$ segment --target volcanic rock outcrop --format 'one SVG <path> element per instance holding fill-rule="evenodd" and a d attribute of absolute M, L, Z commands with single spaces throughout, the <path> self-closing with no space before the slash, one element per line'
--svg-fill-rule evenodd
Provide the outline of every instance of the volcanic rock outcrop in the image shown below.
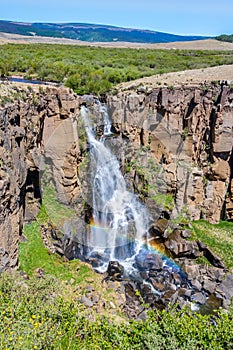
<path fill-rule="evenodd" d="M 117 95 L 108 97 L 109 111 L 117 132 L 134 143 L 136 148 L 140 146 L 146 148 L 150 151 L 155 162 L 162 165 L 167 188 L 166 192 L 174 197 L 175 201 L 173 212 L 174 217 L 185 208 L 188 209 L 191 219 L 196 220 L 203 218 L 212 223 L 218 223 L 220 219 L 233 220 L 233 157 L 232 153 L 233 141 L 233 89 L 227 82 L 219 83 L 207 84 L 194 86 L 166 87 L 151 89 L 147 89 L 142 86 L 125 91 L 121 91 Z M 129 152 L 128 159 L 133 156 Z"/>
<path fill-rule="evenodd" d="M 66 189 L 66 196 L 70 195 L 76 185 L 76 166 L 72 162 L 74 155 L 78 146 L 74 118 L 79 107 L 78 99 L 69 90 L 61 88 L 47 88 L 43 90 L 36 91 L 9 86 L 4 86 L 4 90 L 8 90 L 8 95 L 13 96 L 14 101 L 0 108 L 0 214 L 0 271 L 16 267 L 18 259 L 18 242 L 22 234 L 23 223 L 34 219 L 38 212 L 41 200 L 40 178 L 44 170 L 42 159 L 46 148 L 48 159 L 50 149 L 49 144 L 52 136 L 53 147 L 56 151 L 53 163 L 54 168 L 59 168 L 58 183 Z M 52 135 L 56 128 L 56 138 Z M 67 148 L 67 139 L 70 139 Z"/>

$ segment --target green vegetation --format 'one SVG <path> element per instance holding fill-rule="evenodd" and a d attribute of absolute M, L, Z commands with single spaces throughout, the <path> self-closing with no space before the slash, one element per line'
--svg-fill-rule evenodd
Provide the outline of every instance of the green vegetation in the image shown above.
<path fill-rule="evenodd" d="M 63 205 L 57 200 L 55 190 L 51 184 L 43 187 L 43 204 L 42 204 L 36 221 L 24 226 L 24 235 L 26 238 L 26 242 L 19 242 L 19 264 L 20 270 L 24 271 L 31 277 L 37 269 L 42 269 L 44 273 L 55 277 L 62 281 L 68 281 L 73 278 L 74 284 L 80 283 L 89 277 L 93 277 L 94 271 L 87 265 L 77 260 L 69 261 L 64 261 L 56 254 L 51 254 L 45 247 L 43 243 L 40 230 L 42 225 L 46 227 L 49 225 L 54 228 L 62 226 L 66 217 L 68 219 L 74 214 L 74 210 Z"/>
<path fill-rule="evenodd" d="M 0 53 L 1 57 L 0 68 L 0 74 L 5 76 L 16 75 L 21 75 L 28 79 L 36 78 L 42 80 L 62 82 L 79 94 L 90 93 L 94 93 L 100 95 L 106 93 L 118 83 L 128 81 L 147 76 L 175 71 L 227 64 L 233 64 L 233 51 L 203 51 L 181 50 L 162 50 L 140 49 L 106 48 L 69 46 L 67 45 L 31 44 L 26 45 L 20 44 L 10 44 L 0 46 Z"/>
<path fill-rule="evenodd" d="M 199 220 L 192 223 L 193 229 L 193 239 L 199 239 L 206 244 L 221 258 L 228 268 L 233 268 L 232 252 L 233 250 L 233 223 L 229 222 L 223 221 L 216 225 L 213 225 L 203 220 Z"/>
<path fill-rule="evenodd" d="M 75 283 L 79 283 L 89 277 L 93 277 L 93 272 L 91 268 L 87 265 L 75 260 L 66 262 L 62 261 L 60 257 L 55 254 L 51 254 L 44 246 L 40 233 L 40 228 L 38 222 L 34 222 L 24 227 L 24 234 L 28 240 L 25 242 L 20 244 L 19 254 L 20 270 L 26 272 L 30 276 L 34 274 L 37 269 L 42 269 L 45 274 L 53 275 L 54 277 L 58 278 L 63 281 L 69 281 L 72 277 Z M 78 273 L 77 270 L 78 265 L 79 266 Z"/>
<path fill-rule="evenodd" d="M 38 216 L 38 219 L 40 223 L 45 223 L 48 221 L 53 222 L 51 223 L 58 227 L 63 227 L 64 222 L 75 215 L 75 210 L 59 202 L 55 188 L 51 184 L 49 185 L 43 186 L 43 204 L 41 208 L 40 212 Z M 41 180 L 44 181 L 44 179 Z"/>
<path fill-rule="evenodd" d="M 45 207 L 43 205 L 36 221 L 24 226 L 24 235 L 26 239 L 25 242 L 19 242 L 19 269 L 25 273 L 32 279 L 36 276 L 39 278 L 51 280 L 51 284 L 53 282 L 61 287 L 57 289 L 58 294 L 62 296 L 66 299 L 73 295 L 78 289 L 81 294 L 87 283 L 91 283 L 96 290 L 101 289 L 101 292 L 104 296 L 104 292 L 102 286 L 102 276 L 98 274 L 87 264 L 78 260 L 67 261 L 56 254 L 53 254 L 44 246 L 40 230 L 40 225 L 46 223 Z M 111 295 L 111 290 L 107 290 L 108 295 Z M 45 293 L 50 293 L 50 288 L 49 290 Z M 72 286 L 70 283 L 72 280 Z"/>
<path fill-rule="evenodd" d="M 163 206 L 164 210 L 168 211 L 172 211 L 172 210 L 174 207 L 174 199 L 171 195 L 167 194 L 157 194 L 154 198 L 157 206 Z M 153 195 L 151 198 L 153 199 Z"/>
<path fill-rule="evenodd" d="M 191 225 L 190 213 L 187 206 L 185 205 L 183 205 L 179 212 L 176 216 L 177 217 L 172 218 L 171 221 L 172 226 L 176 226 L 187 227 L 187 229 L 190 223 Z"/>
<path fill-rule="evenodd" d="M 111 318 L 96 316 L 93 320 L 84 313 L 84 307 L 73 296 L 69 298 L 64 295 L 64 285 L 60 285 L 59 281 L 49 275 L 42 278 L 33 276 L 27 279 L 17 273 L 13 274 L 1 273 L 0 278 L 0 348 L 4 350 L 13 350 L 20 349 L 29 350 L 34 349 L 59 350 L 111 349 L 128 350 L 132 349 L 145 350 L 165 350 L 181 349 L 185 350 L 208 349 L 218 350 L 233 349 L 233 334 L 232 330 L 233 310 L 228 313 L 219 311 L 216 317 L 207 315 L 193 314 L 187 310 L 176 312 L 174 310 L 151 313 L 145 322 L 115 322 Z"/>
<path fill-rule="evenodd" d="M 150 145 L 150 137 L 148 137 L 148 145 L 140 147 L 136 152 L 133 158 L 133 160 L 129 160 L 126 164 L 126 172 L 129 173 L 131 172 L 138 177 L 134 184 L 136 190 L 140 195 L 140 197 L 144 200 L 147 198 L 155 203 L 153 204 L 162 210 L 171 211 L 174 207 L 174 198 L 169 194 L 167 194 L 163 168 L 160 164 L 157 164 L 151 153 L 149 143 Z"/>
<path fill-rule="evenodd" d="M 233 40 L 233 34 L 229 35 L 223 34 L 221 35 L 216 37 L 217 40 L 227 42 L 231 42 L 232 44 Z"/>

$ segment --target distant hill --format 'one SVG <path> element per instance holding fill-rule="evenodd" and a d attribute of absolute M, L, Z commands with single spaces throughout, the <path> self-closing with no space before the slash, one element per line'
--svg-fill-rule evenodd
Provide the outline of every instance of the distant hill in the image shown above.
<path fill-rule="evenodd" d="M 147 30 L 124 28 L 105 25 L 82 23 L 66 23 L 62 24 L 56 23 L 29 23 L 0 20 L 0 32 L 24 35 L 29 36 L 40 36 L 72 39 L 90 42 L 126 42 L 149 43 L 162 43 L 182 41 L 189 41 L 206 39 L 210 37 L 198 36 L 184 36 Z"/>
<path fill-rule="evenodd" d="M 221 35 L 216 37 L 217 40 L 227 42 L 231 42 L 232 44 L 233 40 L 233 34 L 229 35 L 223 34 Z"/>

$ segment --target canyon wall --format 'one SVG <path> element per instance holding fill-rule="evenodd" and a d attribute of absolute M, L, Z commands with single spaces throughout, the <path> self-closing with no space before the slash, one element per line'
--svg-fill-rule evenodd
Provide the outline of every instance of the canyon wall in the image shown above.
<path fill-rule="evenodd" d="M 217 84 L 210 86 L 183 87 L 171 88 L 158 88 L 148 91 L 142 87 L 137 89 L 120 92 L 114 96 L 108 96 L 107 103 L 116 133 L 115 144 L 116 149 L 121 150 L 121 139 L 127 139 L 125 162 L 122 162 L 122 170 L 127 176 L 125 168 L 130 161 L 134 162 L 135 150 L 142 148 L 150 153 L 155 164 L 160 164 L 163 170 L 166 184 L 166 193 L 175 197 L 175 205 L 173 209 L 173 217 L 186 208 L 194 220 L 202 218 L 214 223 L 223 218 L 233 221 L 233 168 L 232 164 L 233 90 L 226 84 Z M 19 240 L 23 239 L 22 232 L 23 224 L 36 218 L 41 202 L 41 181 L 49 165 L 53 177 L 48 176 L 46 182 L 54 181 L 61 203 L 71 203 L 80 200 L 83 184 L 78 175 L 77 168 L 82 163 L 87 147 L 85 137 L 81 140 L 77 123 L 80 105 L 86 101 L 67 89 L 51 87 L 37 90 L 33 89 L 8 87 L 13 100 L 0 108 L 0 258 L 0 271 L 17 266 Z M 140 186 L 141 174 L 135 173 L 130 177 Z M 81 180 L 87 181 L 89 177 L 84 174 Z M 156 173 L 151 182 L 156 181 Z M 82 129 L 81 135 L 86 134 Z"/>
<path fill-rule="evenodd" d="M 220 219 L 233 220 L 233 157 L 232 153 L 233 139 L 233 89 L 226 83 L 219 84 L 215 83 L 207 85 L 201 84 L 196 86 L 165 87 L 148 90 L 142 86 L 132 90 L 123 91 L 114 96 L 108 96 L 108 106 L 116 131 L 134 143 L 136 148 L 141 147 L 147 148 L 151 153 L 155 162 L 162 165 L 166 183 L 166 192 L 175 198 L 175 206 L 173 210 L 173 216 L 187 209 L 192 219 L 196 220 L 203 218 L 213 223 L 218 223 Z"/>
<path fill-rule="evenodd" d="M 66 190 L 68 197 L 76 185 L 77 167 L 72 161 L 75 156 L 77 138 L 74 131 L 75 117 L 79 106 L 78 99 L 67 89 L 48 88 L 35 91 L 31 89 L 25 89 L 12 86 L 4 86 L 4 98 L 13 101 L 0 108 L 0 215 L 0 271 L 17 266 L 18 254 L 18 242 L 22 237 L 22 227 L 24 223 L 35 218 L 38 212 L 41 200 L 40 178 L 44 170 L 44 154 L 49 159 L 51 147 L 49 146 L 52 139 L 53 147 L 53 167 L 59 168 L 58 180 Z M 65 142 L 69 139 L 68 148 Z"/>

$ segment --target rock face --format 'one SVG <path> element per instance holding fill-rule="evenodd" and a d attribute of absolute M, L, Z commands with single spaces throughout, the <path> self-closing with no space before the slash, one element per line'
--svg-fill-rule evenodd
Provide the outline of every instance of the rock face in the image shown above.
<path fill-rule="evenodd" d="M 157 165 L 162 165 L 166 188 L 166 194 L 170 194 L 176 199 L 172 214 L 175 216 L 187 207 L 193 220 L 203 218 L 215 223 L 222 217 L 233 220 L 233 193 L 232 138 L 233 114 L 233 90 L 226 84 L 207 86 L 169 88 L 159 88 L 151 91 L 141 88 L 136 91 L 122 92 L 115 96 L 109 96 L 107 101 L 116 132 L 123 138 L 116 137 L 114 147 L 121 153 L 122 169 L 130 188 L 143 194 L 147 205 L 155 211 L 155 206 L 147 196 L 150 185 L 159 187 Z M 85 98 L 81 99 L 67 89 L 51 87 L 45 90 L 19 89 L 14 92 L 14 101 L 0 108 L 0 266 L 0 271 L 17 266 L 18 242 L 21 237 L 23 223 L 35 218 L 41 202 L 40 182 L 45 180 L 49 184 L 53 178 L 61 202 L 79 204 L 81 188 L 88 179 L 85 173 L 82 177 L 82 185 L 77 174 L 77 166 L 82 156 L 80 138 L 77 120 L 80 104 L 85 103 Z M 144 149 L 138 162 L 143 165 L 148 150 L 152 158 L 151 171 L 153 175 L 150 180 L 140 170 L 140 165 L 135 171 L 127 170 L 127 166 L 135 161 L 136 151 L 140 148 Z M 197 249 L 196 245 L 188 246 L 175 240 L 169 243 L 168 250 L 174 246 L 174 255 L 186 257 L 190 255 L 195 256 Z M 137 261 L 142 269 L 144 263 L 160 266 L 161 261 L 149 258 L 144 262 Z M 68 257 L 72 258 L 73 245 L 70 239 L 66 247 Z M 86 230 L 77 219 L 74 226 L 86 236 Z M 122 140 L 130 140 L 126 146 Z M 99 257 L 93 257 L 97 264 Z M 207 248 L 203 247 L 203 251 L 207 253 Z M 80 214 L 82 209 L 80 203 Z"/>
<path fill-rule="evenodd" d="M 45 92 L 41 90 L 36 92 L 28 89 L 14 88 L 9 86 L 10 92 L 18 95 L 15 101 L 0 108 L 0 207 L 0 271 L 10 268 L 14 268 L 17 264 L 18 256 L 18 242 L 21 236 L 23 223 L 34 218 L 38 211 L 41 200 L 40 183 L 43 167 L 42 156 L 49 157 L 55 172 L 58 167 L 63 168 L 59 173 L 58 180 L 67 190 L 67 196 L 69 196 L 74 186 L 76 175 L 76 160 L 72 163 L 77 147 L 77 138 L 73 129 L 78 130 L 74 126 L 79 104 L 77 97 L 68 90 L 61 88 L 47 88 Z M 50 144 L 52 140 L 53 150 L 56 149 L 56 154 L 50 155 L 51 148 Z M 67 156 L 66 161 L 69 167 L 64 162 L 64 152 Z M 69 137 L 69 148 L 65 143 Z M 63 132 L 58 132 L 60 128 Z"/>
<path fill-rule="evenodd" d="M 120 133 L 134 144 L 135 148 L 142 147 L 147 148 L 151 153 L 155 164 L 162 164 L 166 183 L 166 193 L 172 195 L 175 199 L 174 216 L 187 207 L 192 220 L 203 218 L 212 223 L 218 223 L 221 217 L 233 221 L 233 160 L 232 156 L 233 136 L 233 89 L 226 83 L 221 84 L 201 85 L 192 87 L 158 88 L 148 91 L 141 86 L 135 91 L 124 91 L 115 96 L 108 96 L 109 109 L 116 131 Z"/>

